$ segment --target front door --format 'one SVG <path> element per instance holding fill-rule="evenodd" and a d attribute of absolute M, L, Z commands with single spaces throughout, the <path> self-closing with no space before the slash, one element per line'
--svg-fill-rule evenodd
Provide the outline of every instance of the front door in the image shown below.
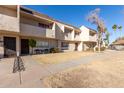
<path fill-rule="evenodd" d="M 29 44 L 27 43 L 29 43 L 28 39 L 21 39 L 21 53 L 22 55 L 29 54 Z"/>
<path fill-rule="evenodd" d="M 9 57 L 17 55 L 16 54 L 16 38 L 14 37 L 4 37 L 4 57 Z"/>
<path fill-rule="evenodd" d="M 75 51 L 79 50 L 78 49 L 78 43 L 75 43 Z"/>

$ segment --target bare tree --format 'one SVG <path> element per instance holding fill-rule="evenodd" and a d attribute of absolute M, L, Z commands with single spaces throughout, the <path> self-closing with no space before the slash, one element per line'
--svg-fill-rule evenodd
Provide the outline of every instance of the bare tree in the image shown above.
<path fill-rule="evenodd" d="M 95 24 L 97 26 L 98 34 L 98 49 L 100 53 L 100 50 L 102 42 L 102 35 L 105 31 L 105 27 L 103 19 L 100 17 L 100 8 L 96 8 L 98 9 L 93 10 L 88 14 L 87 19 L 90 23 Z"/>

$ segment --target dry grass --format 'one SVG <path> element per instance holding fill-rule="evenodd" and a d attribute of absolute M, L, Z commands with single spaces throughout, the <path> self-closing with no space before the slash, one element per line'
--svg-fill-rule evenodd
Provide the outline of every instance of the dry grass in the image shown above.
<path fill-rule="evenodd" d="M 55 63 L 65 62 L 75 59 L 81 58 L 81 57 L 89 55 L 94 54 L 93 52 L 68 52 L 64 53 L 58 53 L 50 54 L 46 54 L 42 55 L 44 54 L 38 55 L 34 55 L 33 58 L 39 62 L 42 63 L 50 64 L 50 63 L 54 64 L 52 63 L 56 64 Z"/>
<path fill-rule="evenodd" d="M 46 87 L 69 87 L 73 88 L 74 87 L 78 88 L 83 87 L 96 87 L 94 88 L 101 87 L 124 87 L 124 57 L 124 53 L 123 55 L 119 55 L 111 56 L 112 57 L 107 59 L 101 60 L 97 60 L 93 62 L 86 64 L 84 64 L 78 67 L 70 69 L 60 73 L 54 75 L 46 78 L 44 79 L 44 83 Z"/>

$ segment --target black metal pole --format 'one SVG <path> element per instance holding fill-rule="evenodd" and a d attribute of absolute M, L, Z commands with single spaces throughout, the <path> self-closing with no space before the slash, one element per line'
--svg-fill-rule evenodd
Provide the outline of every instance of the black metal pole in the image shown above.
<path fill-rule="evenodd" d="M 21 71 L 19 71 L 19 73 L 20 85 L 22 82 L 21 75 Z"/>
<path fill-rule="evenodd" d="M 18 67 L 19 73 L 20 85 L 22 82 L 21 78 L 21 74 L 20 63 L 20 58 L 21 57 L 17 56 L 18 63 Z"/>

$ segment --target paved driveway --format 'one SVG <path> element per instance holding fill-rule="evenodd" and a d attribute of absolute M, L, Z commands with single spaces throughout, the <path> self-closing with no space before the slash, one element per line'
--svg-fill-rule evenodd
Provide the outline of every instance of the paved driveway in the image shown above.
<path fill-rule="evenodd" d="M 26 71 L 22 72 L 22 83 L 20 86 L 19 79 L 19 75 L 18 73 L 14 73 L 13 75 L 12 70 L 12 69 L 14 61 L 14 58 L 4 59 L 3 58 L 0 62 L 0 87 L 29 87 L 27 88 L 32 87 L 36 87 L 36 88 L 40 87 L 44 87 L 42 81 L 43 78 L 56 73 L 72 67 L 79 66 L 77 65 L 83 64 L 89 62 L 93 61 L 91 60 L 106 59 L 111 58 L 111 56 L 115 55 L 119 55 L 124 52 L 117 51 L 113 51 L 109 50 L 102 53 L 94 53 L 94 55 L 86 56 L 81 58 L 77 60 L 73 60 L 69 62 L 65 62 L 57 64 L 49 64 L 51 65 L 40 64 L 33 59 L 31 58 L 33 57 L 29 56 L 22 57 L 26 68 Z"/>

